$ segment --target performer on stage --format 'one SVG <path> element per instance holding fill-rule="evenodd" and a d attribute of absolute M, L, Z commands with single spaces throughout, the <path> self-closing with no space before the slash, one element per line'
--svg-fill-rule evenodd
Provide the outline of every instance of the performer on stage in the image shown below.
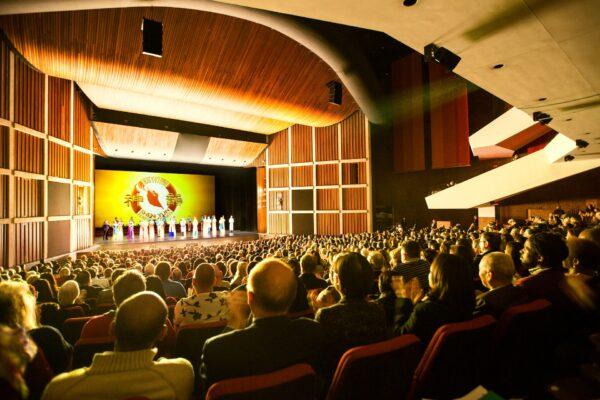
<path fill-rule="evenodd" d="M 230 233 L 233 233 L 234 231 L 234 217 L 231 215 L 228 222 L 229 222 L 229 229 Z"/>
<path fill-rule="evenodd" d="M 141 241 L 147 241 L 148 239 L 148 222 L 145 220 L 141 220 L 139 226 L 139 237 Z"/>
<path fill-rule="evenodd" d="M 113 222 L 113 235 L 112 239 L 115 240 L 120 240 L 119 233 L 120 228 L 119 227 L 119 222 L 116 216 Z"/>
<path fill-rule="evenodd" d="M 132 239 L 134 239 L 134 226 L 135 226 L 134 222 L 133 217 L 131 217 L 128 224 L 128 229 L 127 238 L 131 240 Z"/>
<path fill-rule="evenodd" d="M 176 222 L 174 218 L 175 217 L 171 217 L 169 221 L 169 236 L 170 238 L 174 238 L 176 235 Z"/>
<path fill-rule="evenodd" d="M 150 241 L 154 241 L 155 239 L 155 229 L 154 227 L 155 223 L 153 219 L 150 219 L 149 224 L 149 236 L 148 236 Z"/>
<path fill-rule="evenodd" d="M 192 223 L 192 238 L 197 239 L 198 237 L 198 221 L 196 217 L 194 216 Z"/>
<path fill-rule="evenodd" d="M 211 235 L 213 236 L 217 236 L 217 220 L 215 216 L 213 214 L 211 222 Z"/>
<path fill-rule="evenodd" d="M 182 217 L 180 221 L 180 225 L 182 237 L 185 238 L 186 236 L 186 222 L 185 218 Z"/>
<path fill-rule="evenodd" d="M 157 227 L 157 235 L 159 239 L 163 239 L 164 237 L 164 220 L 161 218 L 159 218 L 156 223 Z"/>
<path fill-rule="evenodd" d="M 219 220 L 219 229 L 220 235 L 224 235 L 225 233 L 225 220 L 224 216 L 221 216 Z"/>
<path fill-rule="evenodd" d="M 122 218 L 120 218 L 118 222 L 118 240 L 123 240 L 125 236 L 124 233 L 124 224 Z"/>
<path fill-rule="evenodd" d="M 110 225 L 108 221 L 106 219 L 103 224 L 103 240 L 108 240 L 108 234 L 110 230 Z"/>
<path fill-rule="evenodd" d="M 205 214 L 202 218 L 202 225 L 203 237 L 207 237 L 209 233 L 210 228 L 210 224 L 206 215 Z"/>

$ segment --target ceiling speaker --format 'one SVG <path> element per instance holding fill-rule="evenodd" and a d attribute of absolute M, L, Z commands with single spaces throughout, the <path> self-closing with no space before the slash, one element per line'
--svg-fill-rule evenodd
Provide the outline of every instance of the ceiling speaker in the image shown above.
<path fill-rule="evenodd" d="M 448 71 L 452 71 L 457 65 L 461 59 L 458 55 L 443 47 L 439 47 L 433 43 L 432 43 L 424 47 L 424 58 L 426 62 L 434 61 L 439 63 L 445 67 Z"/>
<path fill-rule="evenodd" d="M 342 86 L 340 82 L 336 81 L 331 81 L 327 83 L 327 85 L 329 89 L 329 97 L 328 101 L 330 104 L 341 105 L 342 103 Z"/>
<path fill-rule="evenodd" d="M 163 27 L 162 22 L 152 20 L 143 18 L 142 27 L 143 36 L 142 45 L 142 54 L 158 57 L 162 57 L 162 51 L 163 53 L 162 45 Z"/>

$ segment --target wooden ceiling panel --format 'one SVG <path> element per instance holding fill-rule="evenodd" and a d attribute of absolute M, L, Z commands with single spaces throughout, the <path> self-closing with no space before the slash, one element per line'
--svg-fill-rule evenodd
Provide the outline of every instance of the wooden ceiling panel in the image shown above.
<path fill-rule="evenodd" d="M 253 162 L 266 147 L 266 143 L 258 143 L 237 141 L 235 140 L 211 137 L 208 147 L 204 156 L 203 164 L 218 164 L 227 165 L 246 166 Z"/>
<path fill-rule="evenodd" d="M 356 104 L 344 87 L 344 102 L 342 106 L 329 105 L 327 82 L 338 78 L 334 71 L 313 53 L 279 32 L 258 24 L 224 15 L 192 10 L 155 7 L 93 10 L 0 16 L 0 25 L 18 50 L 36 67 L 51 75 L 74 80 L 82 87 L 107 87 L 121 94 L 116 109 L 133 112 L 156 99 L 169 102 L 171 109 L 178 109 L 177 104 L 187 104 L 186 119 L 215 125 L 215 119 L 229 127 L 269 134 L 296 123 L 317 126 L 326 126 L 340 121 L 357 109 Z M 163 58 L 141 55 L 141 24 L 143 17 L 163 21 Z M 107 90 L 87 93 L 91 100 L 106 105 L 115 100 L 115 94 Z"/>

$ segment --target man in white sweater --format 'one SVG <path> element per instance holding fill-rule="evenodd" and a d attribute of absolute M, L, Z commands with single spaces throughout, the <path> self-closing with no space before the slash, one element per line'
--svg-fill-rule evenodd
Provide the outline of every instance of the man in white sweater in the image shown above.
<path fill-rule="evenodd" d="M 166 329 L 167 308 L 163 300 L 153 292 L 144 291 L 134 295 L 123 302 L 118 309 L 112 327 L 116 338 L 114 350 L 95 355 L 91 366 L 58 375 L 46 387 L 42 399 L 46 400 L 93 399 L 123 399 L 131 397 L 147 397 L 151 399 L 189 399 L 192 393 L 194 378 L 193 366 L 184 358 L 152 360 L 156 354 L 154 343 L 165 335 Z"/>

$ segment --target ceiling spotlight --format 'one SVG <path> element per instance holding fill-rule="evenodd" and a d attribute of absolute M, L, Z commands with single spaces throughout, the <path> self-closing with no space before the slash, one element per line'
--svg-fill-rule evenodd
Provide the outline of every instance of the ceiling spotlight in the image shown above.
<path fill-rule="evenodd" d="M 424 47 L 424 58 L 426 62 L 434 61 L 439 63 L 445 67 L 448 71 L 452 71 L 457 65 L 461 59 L 458 55 L 443 47 L 439 47 L 433 43 L 432 43 Z"/>
<path fill-rule="evenodd" d="M 577 147 L 581 149 L 585 148 L 590 144 L 586 141 L 581 139 L 576 139 L 576 141 L 575 142 Z"/>
<path fill-rule="evenodd" d="M 571 155 L 567 155 L 564 157 L 564 161 L 567 162 L 572 161 L 575 157 Z"/>
<path fill-rule="evenodd" d="M 540 111 L 536 111 L 533 113 L 533 117 L 534 121 L 539 122 L 544 125 L 545 125 L 551 122 L 553 118 L 548 114 Z"/>
<path fill-rule="evenodd" d="M 504 67 L 504 64 L 500 64 L 502 63 L 498 64 L 497 64 L 493 66 L 493 69 L 499 69 Z"/>
<path fill-rule="evenodd" d="M 142 42 L 142 54 L 148 55 L 156 57 L 162 57 L 163 50 L 162 47 L 163 27 L 162 22 L 148 19 L 144 18 L 142 24 L 143 39 Z"/>
<path fill-rule="evenodd" d="M 408 7 L 411 6 L 415 5 L 417 2 L 417 0 L 404 0 L 403 3 L 403 5 Z"/>

